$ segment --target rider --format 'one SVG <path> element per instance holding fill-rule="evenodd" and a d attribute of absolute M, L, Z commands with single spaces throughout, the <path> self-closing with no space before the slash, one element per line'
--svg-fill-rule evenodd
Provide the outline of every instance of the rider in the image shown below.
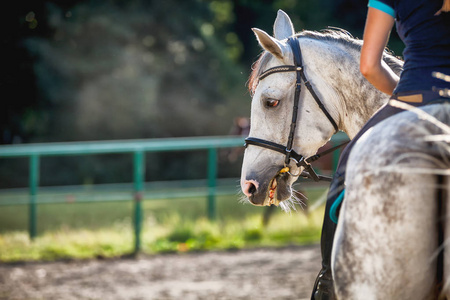
<path fill-rule="evenodd" d="M 364 41 L 361 52 L 360 69 L 365 78 L 382 92 L 391 95 L 391 99 L 406 102 L 415 107 L 446 100 L 438 94 L 438 89 L 450 88 L 450 83 L 435 78 L 432 73 L 436 71 L 450 75 L 450 0 L 369 0 L 368 11 L 364 33 Z M 365 125 L 343 152 L 328 195 L 321 238 L 322 268 L 317 278 L 312 295 L 312 299 L 335 299 L 331 271 L 331 253 L 336 224 L 336 214 L 329 214 L 335 212 L 343 198 L 345 190 L 345 170 L 348 157 L 352 147 L 361 135 L 371 127 L 388 117 L 403 111 L 388 104 L 381 108 Z M 382 61 L 382 55 L 395 21 L 398 34 L 406 46 L 403 54 L 405 63 L 400 78 Z"/>

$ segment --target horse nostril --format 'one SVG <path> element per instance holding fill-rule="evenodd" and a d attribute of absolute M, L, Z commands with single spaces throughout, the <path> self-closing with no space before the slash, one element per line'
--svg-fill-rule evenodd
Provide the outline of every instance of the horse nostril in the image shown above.
<path fill-rule="evenodd" d="M 256 191 L 256 188 L 254 184 L 250 183 L 250 185 L 248 191 L 249 193 L 253 195 Z"/>
<path fill-rule="evenodd" d="M 242 190 L 245 195 L 250 198 L 253 195 L 257 192 L 258 185 L 256 182 L 252 181 L 246 181 L 243 186 Z"/>

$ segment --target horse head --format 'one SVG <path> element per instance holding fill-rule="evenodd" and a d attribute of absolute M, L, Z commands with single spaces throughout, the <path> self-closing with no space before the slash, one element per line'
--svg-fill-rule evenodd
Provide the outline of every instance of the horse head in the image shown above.
<path fill-rule="evenodd" d="M 305 76 L 318 92 L 318 98 L 337 98 L 332 89 L 320 76 L 316 76 L 320 71 L 305 60 L 299 62 L 294 60 L 296 56 L 294 43 L 298 43 L 291 20 L 284 12 L 279 11 L 274 24 L 274 37 L 259 29 L 253 29 L 259 43 L 265 51 L 259 59 L 250 81 L 250 87 L 253 92 L 251 111 L 251 127 L 249 136 L 264 142 L 266 146 L 249 143 L 245 152 L 242 170 L 241 183 L 242 190 L 252 204 L 259 205 L 277 205 L 292 197 L 292 184 L 296 181 L 304 166 L 297 164 L 298 160 L 286 159 L 287 153 L 291 150 L 304 157 L 312 155 L 331 138 L 337 129 L 339 115 L 333 101 L 327 101 L 322 109 L 317 101 L 305 86 Z M 306 59 L 317 60 L 321 58 L 305 47 L 301 51 Z M 285 154 L 281 148 L 275 151 L 266 145 L 275 144 L 279 147 L 291 144 L 291 149 L 287 149 Z M 297 96 L 295 90 L 300 81 L 301 85 Z M 299 73 L 301 65 L 303 75 Z M 298 102 L 295 108 L 296 96 Z"/>

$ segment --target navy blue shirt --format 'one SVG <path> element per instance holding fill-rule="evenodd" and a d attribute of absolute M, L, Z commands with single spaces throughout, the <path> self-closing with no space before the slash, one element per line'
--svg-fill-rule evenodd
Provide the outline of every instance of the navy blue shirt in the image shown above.
<path fill-rule="evenodd" d="M 403 53 L 405 64 L 399 83 L 394 92 L 394 93 L 410 91 L 430 90 L 434 87 L 443 88 L 450 88 L 450 83 L 437 79 L 432 76 L 433 71 L 441 72 L 450 76 L 450 13 L 442 13 L 436 16 L 435 14 L 439 11 L 443 4 L 443 0 L 370 0 L 368 6 L 382 11 L 389 14 L 396 19 L 396 27 L 399 35 L 405 45 L 405 49 Z"/>

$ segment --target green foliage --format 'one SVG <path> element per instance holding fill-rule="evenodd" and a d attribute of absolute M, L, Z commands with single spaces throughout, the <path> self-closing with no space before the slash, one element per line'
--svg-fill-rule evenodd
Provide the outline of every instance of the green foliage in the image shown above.
<path fill-rule="evenodd" d="M 233 17 L 231 1 L 214 1 L 210 3 L 196 0 L 181 1 L 135 1 L 131 2 L 94 0 L 77 4 L 70 8 L 70 14 L 56 5 L 50 5 L 47 16 L 49 28 L 53 34 L 49 37 L 29 38 L 25 40 L 28 50 L 36 56 L 35 70 L 41 94 L 50 105 L 44 109 L 49 112 L 47 119 L 35 114 L 26 118 L 29 130 L 36 128 L 35 124 L 45 127 L 40 134 L 47 140 L 74 140 L 185 136 L 227 133 L 235 112 L 228 103 L 239 101 L 231 91 L 241 88 L 241 93 L 246 79 L 240 75 L 237 63 L 242 49 L 238 38 L 226 29 Z M 216 122 L 218 117 L 227 122 Z M 55 123 L 60 126 L 50 126 Z"/>
<path fill-rule="evenodd" d="M 185 243 L 185 242 L 194 237 L 194 233 L 192 229 L 186 226 L 178 227 L 179 226 L 175 227 L 173 231 L 166 237 L 169 242 Z"/>
<path fill-rule="evenodd" d="M 205 199 L 188 199 L 152 201 L 144 202 L 144 216 L 142 240 L 143 252 L 149 254 L 173 252 L 238 249 L 249 247 L 280 246 L 295 244 L 315 243 L 319 241 L 323 215 L 323 208 L 306 215 L 301 211 L 286 213 L 279 211 L 274 212 L 268 226 L 264 227 L 262 223 L 263 208 L 238 204 L 235 197 L 220 197 L 217 204 L 219 213 L 217 222 L 206 219 Z M 69 259 L 79 259 L 105 257 L 116 257 L 130 254 L 133 250 L 133 228 L 132 228 L 130 203 L 123 203 L 57 204 L 39 206 L 40 215 L 38 236 L 34 241 L 30 241 L 26 229 L 26 206 L 3 207 L 0 211 L 0 262 Z M 8 225 L 11 219 L 6 215 L 21 216 L 22 225 Z M 310 193 L 313 201 L 318 194 Z"/>
<path fill-rule="evenodd" d="M 19 16 L 25 35 L 19 39 L 33 59 L 32 63 L 36 84 L 35 98 L 40 102 L 32 109 L 20 108 L 20 126 L 24 136 L 33 140 L 50 141 L 185 136 L 227 133 L 234 117 L 249 114 L 248 96 L 244 88 L 250 67 L 260 50 L 252 32 L 251 27 L 258 27 L 270 32 L 278 9 L 283 9 L 289 14 L 297 30 L 307 29 L 320 30 L 329 25 L 343 27 L 361 38 L 366 12 L 366 2 L 351 0 L 340 1 L 324 0 L 279 0 L 273 1 L 223 0 L 109 1 L 94 0 L 47 4 L 45 10 L 31 13 L 38 19 L 38 30 L 30 28 L 23 15 Z"/>
<path fill-rule="evenodd" d="M 139 138 L 173 136 L 186 136 L 225 133 L 236 115 L 248 115 L 249 108 L 244 87 L 250 67 L 260 50 L 250 28 L 257 27 L 270 32 L 278 9 L 283 9 L 289 14 L 297 30 L 320 30 L 329 25 L 346 29 L 361 38 L 367 9 L 367 1 L 299 0 L 184 0 L 146 1 L 97 0 L 85 1 L 77 0 L 53 2 L 36 0 L 26 4 L 18 4 L 17 14 L 9 25 L 15 31 L 11 34 L 16 40 L 5 40 L 7 45 L 14 45 L 5 53 L 19 54 L 20 67 L 13 65 L 4 72 L 16 74 L 6 82 L 14 81 L 10 92 L 15 95 L 20 86 L 19 99 L 8 110 L 7 119 L 1 124 L 6 142 L 19 139 L 29 141 L 57 141 L 95 139 Z M 392 46 L 398 55 L 402 49 L 394 33 Z M 17 52 L 16 45 L 24 45 L 26 49 Z"/>
<path fill-rule="evenodd" d="M 263 233 L 261 228 L 250 228 L 244 232 L 244 240 L 249 242 L 253 242 L 261 240 L 263 237 Z"/>
<path fill-rule="evenodd" d="M 24 14 L 17 17 L 21 27 L 17 34 L 18 40 L 10 44 L 25 45 L 21 52 L 14 49 L 13 53 L 27 56 L 22 60 L 30 74 L 22 74 L 22 68 L 17 68 L 18 78 L 28 78 L 29 82 L 20 82 L 11 94 L 28 90 L 28 94 L 8 103 L 24 107 L 8 107 L 0 132 L 5 136 L 20 135 L 25 142 L 118 139 L 228 134 L 236 117 L 250 115 L 250 98 L 245 86 L 251 66 L 261 50 L 250 28 L 257 27 L 270 32 L 278 9 L 283 9 L 289 14 L 297 30 L 307 29 L 320 30 L 329 25 L 346 29 L 361 38 L 367 6 L 365 1 L 299 0 L 254 1 L 244 0 L 209 0 L 121 1 L 117 0 L 67 1 L 50 3 L 42 0 L 35 0 L 36 7 L 30 4 L 38 25 L 32 29 Z M 51 159 L 42 163 L 42 185 L 68 185 L 88 182 L 97 183 L 130 181 L 129 158 L 110 155 L 102 157 Z M 178 153 L 175 157 L 168 154 L 152 155 L 148 160 L 149 177 L 165 179 L 183 173 L 189 178 L 200 178 L 205 167 L 197 158 Z M 0 188 L 27 186 L 26 165 L 0 161 Z M 401 50 L 393 35 L 390 46 L 398 55 Z M 11 127 L 17 127 L 16 132 L 9 132 Z M 36 10 L 40 2 L 42 11 Z M 11 176 L 11 170 L 15 170 L 15 176 Z"/>

